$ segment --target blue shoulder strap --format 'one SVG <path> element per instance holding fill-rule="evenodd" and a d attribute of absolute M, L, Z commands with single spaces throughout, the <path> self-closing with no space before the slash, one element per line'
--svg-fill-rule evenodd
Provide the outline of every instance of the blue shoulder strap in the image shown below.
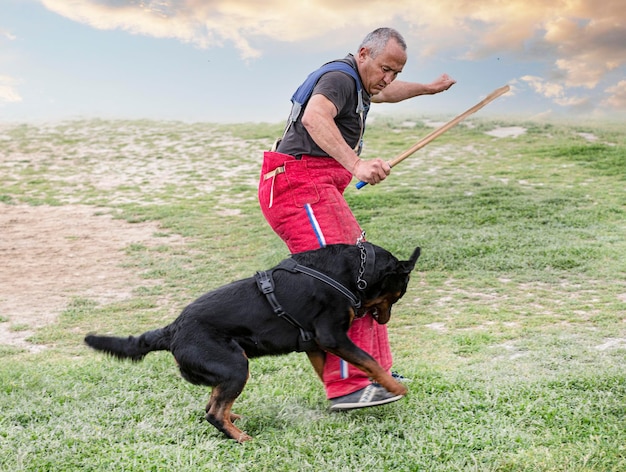
<path fill-rule="evenodd" d="M 298 88 L 291 99 L 293 105 L 289 119 L 289 123 L 296 121 L 299 116 L 303 106 L 310 97 L 315 86 L 322 75 L 331 71 L 341 71 L 349 75 L 355 80 L 357 89 L 358 103 L 356 112 L 361 115 L 364 110 L 362 95 L 362 84 L 358 75 L 354 68 L 345 62 L 337 60 L 325 64 L 315 71 L 314 70 Z"/>

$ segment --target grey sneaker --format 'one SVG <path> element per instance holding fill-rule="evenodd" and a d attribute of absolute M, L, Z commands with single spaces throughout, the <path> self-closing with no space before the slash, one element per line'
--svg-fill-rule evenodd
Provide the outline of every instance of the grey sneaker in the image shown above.
<path fill-rule="evenodd" d="M 376 406 L 396 401 L 404 397 L 401 395 L 394 395 L 378 384 L 373 383 L 362 389 L 347 395 L 331 399 L 330 411 L 338 411 L 362 408 Z"/>

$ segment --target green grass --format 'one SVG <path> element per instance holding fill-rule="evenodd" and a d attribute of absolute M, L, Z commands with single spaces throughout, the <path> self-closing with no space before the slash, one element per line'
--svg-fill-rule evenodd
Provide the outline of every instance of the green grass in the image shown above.
<path fill-rule="evenodd" d="M 288 253 L 263 220 L 256 201 L 256 185 L 262 153 L 281 132 L 282 125 L 252 124 L 224 125 L 99 120 L 48 125 L 2 125 L 0 147 L 0 203 L 64 205 L 78 203 L 117 209 L 127 222 L 159 221 L 160 235 L 179 234 L 187 238 L 185 245 L 129 245 L 119 259 L 152 284 L 136 288 L 131 299 L 104 305 L 84 296 L 74 299 L 54 324 L 37 330 L 29 342 L 48 346 L 36 355 L 9 345 L 0 348 L 0 470 L 15 471 L 186 471 L 190 470 L 281 471 L 626 471 L 626 137 L 621 126 L 475 120 L 455 128 L 396 167 L 386 183 L 358 191 L 350 186 L 345 195 L 371 241 L 406 259 L 417 244 L 423 251 L 408 291 L 396 307 L 389 328 L 396 369 L 411 379 L 405 400 L 378 408 L 331 415 L 321 386 L 303 354 L 252 360 L 250 381 L 235 406 L 243 429 L 255 438 L 242 446 L 227 440 L 202 418 L 209 391 L 180 380 L 172 356 L 155 352 L 139 364 L 118 362 L 85 349 L 81 338 L 89 331 L 135 334 L 168 323 L 182 307 L 203 292 L 270 266 Z M 365 157 L 393 157 L 430 132 L 417 118 L 413 129 L 391 119 L 379 119 L 368 127 Z M 498 126 L 523 126 L 527 133 L 515 138 L 495 138 L 484 133 Z M 592 133 L 598 140 L 589 142 L 582 133 Z"/>

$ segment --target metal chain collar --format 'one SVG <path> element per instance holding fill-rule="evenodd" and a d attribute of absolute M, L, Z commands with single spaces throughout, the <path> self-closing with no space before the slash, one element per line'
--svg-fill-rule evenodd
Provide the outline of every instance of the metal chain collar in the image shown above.
<path fill-rule="evenodd" d="M 366 250 L 363 244 L 365 237 L 365 231 L 363 231 L 357 240 L 356 244 L 360 251 L 360 265 L 357 279 L 356 283 L 358 290 L 365 290 L 367 287 L 367 281 L 362 278 L 365 272 L 366 262 Z"/>

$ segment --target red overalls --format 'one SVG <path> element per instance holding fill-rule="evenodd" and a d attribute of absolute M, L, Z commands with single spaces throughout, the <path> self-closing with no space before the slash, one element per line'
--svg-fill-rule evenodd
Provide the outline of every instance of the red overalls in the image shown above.
<path fill-rule="evenodd" d="M 259 188 L 259 201 L 263 214 L 272 228 L 286 243 L 291 253 L 296 253 L 319 248 L 329 244 L 344 243 L 354 245 L 363 232 L 342 195 L 352 178 L 352 174 L 332 158 L 304 156 L 299 161 L 289 155 L 273 152 L 265 152 Z M 393 364 L 386 326 L 378 324 L 369 314 L 354 321 L 348 333 L 353 342 L 376 359 L 383 368 L 389 370 Z M 370 381 L 365 373 L 330 353 L 326 353 L 323 376 L 328 399 L 350 394 L 369 385 Z"/>

